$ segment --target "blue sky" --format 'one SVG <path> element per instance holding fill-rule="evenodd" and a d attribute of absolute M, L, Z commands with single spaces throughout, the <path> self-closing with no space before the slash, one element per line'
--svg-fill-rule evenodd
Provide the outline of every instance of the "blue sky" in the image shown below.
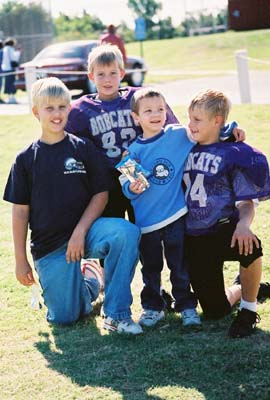
<path fill-rule="evenodd" d="M 53 16 L 57 16 L 61 12 L 62 12 L 68 15 L 80 15 L 84 8 L 90 15 L 95 15 L 101 19 L 103 23 L 107 24 L 112 23 L 117 25 L 124 21 L 132 28 L 134 25 L 134 16 L 131 11 L 127 6 L 127 0 L 71 0 L 67 1 L 59 0 L 44 0 L 40 1 L 36 0 L 37 3 L 41 3 L 44 8 L 51 11 Z M 162 4 L 163 8 L 159 16 L 163 18 L 171 15 L 174 24 L 179 25 L 185 14 L 185 12 L 194 12 L 199 9 L 208 10 L 214 12 L 218 9 L 224 8 L 228 5 L 228 0 L 159 0 Z M 35 0 L 18 0 L 20 3 L 27 4 L 31 2 L 35 2 Z M 0 6 L 7 1 L 8 0 L 0 0 Z"/>

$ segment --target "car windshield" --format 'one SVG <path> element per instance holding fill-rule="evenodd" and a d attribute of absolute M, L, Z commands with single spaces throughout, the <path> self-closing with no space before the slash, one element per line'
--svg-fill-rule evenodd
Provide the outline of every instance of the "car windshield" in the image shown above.
<path fill-rule="evenodd" d="M 35 56 L 34 60 L 37 61 L 47 58 L 84 58 L 84 52 L 85 46 L 79 45 L 74 45 L 68 44 L 66 45 L 62 44 L 58 44 L 56 45 L 48 46 Z"/>

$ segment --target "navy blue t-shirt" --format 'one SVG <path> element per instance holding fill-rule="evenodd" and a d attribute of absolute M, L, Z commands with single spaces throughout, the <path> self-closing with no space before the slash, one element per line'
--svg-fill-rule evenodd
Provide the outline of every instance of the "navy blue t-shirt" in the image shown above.
<path fill-rule="evenodd" d="M 40 258 L 53 251 L 68 241 L 72 233 L 93 195 L 110 189 L 110 184 L 108 172 L 104 158 L 92 143 L 87 138 L 78 138 L 70 134 L 66 134 L 65 138 L 60 142 L 50 145 L 40 141 L 33 142 L 30 146 L 18 154 L 10 172 L 4 195 L 4 200 L 17 204 L 30 205 L 31 251 L 34 259 Z"/>

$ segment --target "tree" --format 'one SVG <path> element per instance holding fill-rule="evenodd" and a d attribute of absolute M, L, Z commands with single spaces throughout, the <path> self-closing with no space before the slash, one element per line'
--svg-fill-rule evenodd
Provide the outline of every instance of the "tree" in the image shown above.
<path fill-rule="evenodd" d="M 162 9 L 162 6 L 160 2 L 153 0 L 128 0 L 128 7 L 132 9 L 136 15 L 137 17 L 141 17 L 145 18 L 146 23 L 147 37 L 148 39 L 155 38 L 156 34 L 155 33 L 156 29 L 155 28 L 152 32 L 154 26 L 158 24 L 154 22 L 157 16 L 158 11 Z"/>
<path fill-rule="evenodd" d="M 173 25 L 171 17 L 168 17 L 164 19 L 159 21 L 159 30 L 160 28 L 159 37 L 161 39 L 167 39 L 172 38 L 176 36 L 176 30 Z"/>
<path fill-rule="evenodd" d="M 189 34 L 190 30 L 198 27 L 199 26 L 199 22 L 198 21 L 192 14 L 188 13 L 184 21 L 183 20 L 181 24 L 183 35 L 184 36 L 189 36 Z"/>
<path fill-rule="evenodd" d="M 101 21 L 100 19 L 94 16 L 89 15 L 85 10 L 82 16 L 76 16 L 72 18 L 62 13 L 61 13 L 59 17 L 54 20 L 55 28 L 56 35 L 58 40 L 63 40 L 86 39 L 97 39 L 102 31 L 105 29 L 105 25 Z"/>
<path fill-rule="evenodd" d="M 46 33 L 51 31 L 51 19 L 49 14 L 38 4 L 30 3 L 28 8 L 22 4 L 15 1 L 9 1 L 3 4 L 2 8 L 0 10 L 0 23 L 1 29 L 4 33 L 5 36 L 14 36 L 30 34 L 37 33 Z"/>
<path fill-rule="evenodd" d="M 215 27 L 218 25 L 222 25 L 227 26 L 227 10 L 225 9 L 220 11 L 220 13 L 215 16 L 211 14 L 207 14 L 199 13 L 199 15 L 195 15 L 190 13 L 188 13 L 185 19 L 181 24 L 177 30 L 181 36 L 189 36 L 191 30 L 198 29 L 198 35 L 199 33 L 199 28 L 214 28 L 207 33 L 211 33 L 215 32 Z"/>
<path fill-rule="evenodd" d="M 25 61 L 30 59 L 42 48 L 46 45 L 51 42 L 53 35 L 53 27 L 51 17 L 47 11 L 43 9 L 41 5 L 34 3 L 30 3 L 28 7 L 16 1 L 7 1 L 0 9 L 0 26 L 5 38 L 11 36 L 17 38 L 18 44 L 23 50 L 22 54 L 21 61 Z"/>

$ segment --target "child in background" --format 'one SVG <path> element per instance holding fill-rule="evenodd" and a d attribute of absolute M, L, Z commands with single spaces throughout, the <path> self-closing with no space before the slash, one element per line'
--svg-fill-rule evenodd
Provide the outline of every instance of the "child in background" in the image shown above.
<path fill-rule="evenodd" d="M 163 254 L 165 258 L 170 272 L 170 278 L 172 286 L 172 293 L 175 300 L 175 311 L 181 312 L 183 326 L 201 325 L 200 319 L 196 310 L 197 301 L 190 289 L 190 283 L 186 259 L 184 252 L 184 216 L 187 212 L 183 189 L 181 184 L 183 175 L 185 161 L 190 151 L 195 144 L 185 127 L 175 124 L 164 127 L 166 119 L 166 101 L 160 92 L 150 88 L 145 88 L 135 92 L 131 101 L 132 115 L 136 123 L 142 127 L 143 134 L 132 143 L 128 149 L 130 158 L 139 162 L 143 168 L 151 173 L 149 179 L 150 186 L 147 190 L 138 180 L 133 183 L 122 180 L 124 194 L 130 199 L 134 208 L 136 223 L 141 230 L 142 234 L 140 245 L 140 256 L 142 264 L 142 273 L 144 285 L 141 295 L 141 301 L 143 310 L 139 323 L 146 326 L 153 326 L 160 320 L 164 318 L 164 300 L 160 293 L 161 285 L 161 272 L 163 268 Z"/>
<path fill-rule="evenodd" d="M 226 121 L 230 108 L 230 103 L 228 99 L 222 92 L 207 90 L 196 95 L 192 100 L 189 106 L 189 126 L 193 139 L 199 143 L 191 150 L 185 167 L 184 180 L 187 186 L 186 197 L 189 212 L 186 217 L 187 241 L 191 282 L 194 291 L 200 302 L 205 318 L 220 318 L 230 313 L 232 306 L 241 298 L 240 309 L 229 330 L 228 335 L 233 338 L 241 338 L 251 335 L 254 331 L 256 324 L 260 319 L 256 311 L 256 301 L 261 277 L 262 265 L 262 250 L 260 241 L 253 233 L 250 228 L 255 212 L 255 204 L 260 200 L 270 199 L 270 192 L 269 169 L 266 158 L 262 153 L 243 143 L 221 143 L 219 139 L 220 129 Z M 237 284 L 228 290 L 224 286 L 223 265 L 225 261 L 239 261 L 241 286 Z"/>
<path fill-rule="evenodd" d="M 102 156 L 91 142 L 84 138 L 78 138 L 64 131 L 70 108 L 70 93 L 64 84 L 58 78 L 47 78 L 36 81 L 32 88 L 33 115 L 39 120 L 41 127 L 41 137 L 27 148 L 19 153 L 11 170 L 3 198 L 13 204 L 13 230 L 16 265 L 16 277 L 22 285 L 29 286 L 34 283 L 33 273 L 26 254 L 26 243 L 28 224 L 31 230 L 31 250 L 35 266 L 43 291 L 44 302 L 48 309 L 47 319 L 50 323 L 71 324 L 92 311 L 92 302 L 96 299 L 103 284 L 102 271 L 99 266 L 85 268 L 81 271 L 80 262 L 82 257 L 104 258 L 105 288 L 105 296 L 103 309 L 105 316 L 103 327 L 108 330 L 134 334 L 142 333 L 141 326 L 132 320 L 130 307 L 132 302 L 131 290 L 130 286 L 138 259 L 138 243 L 140 235 L 138 228 L 124 219 L 112 218 L 99 218 L 106 206 L 110 184 L 109 174 Z"/>

